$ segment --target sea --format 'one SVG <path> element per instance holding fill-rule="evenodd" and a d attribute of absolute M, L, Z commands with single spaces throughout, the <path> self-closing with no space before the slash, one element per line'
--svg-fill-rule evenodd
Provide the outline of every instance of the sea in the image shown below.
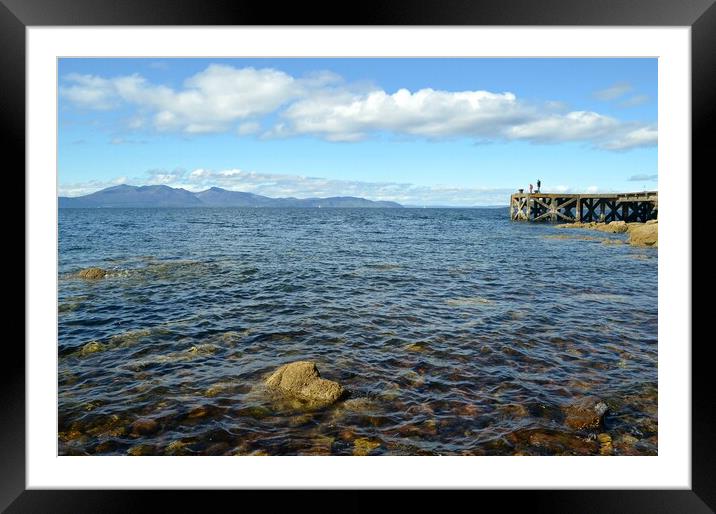
<path fill-rule="evenodd" d="M 420 208 L 353 209 L 191 208 L 120 209 L 59 209 L 58 302 L 58 455 L 656 455 L 658 451 L 657 325 L 658 249 L 626 245 L 627 236 L 510 220 L 507 208 L 442 209 Z M 322 377 L 340 383 L 348 393 L 340 401 L 320 408 L 277 397 L 263 383 L 282 364 L 303 360 L 314 361 Z M 575 427 L 569 419 L 575 405 L 606 405 L 607 411 L 593 426 Z M 108 270 L 104 279 L 80 279 L 78 271 L 95 266 Z"/>

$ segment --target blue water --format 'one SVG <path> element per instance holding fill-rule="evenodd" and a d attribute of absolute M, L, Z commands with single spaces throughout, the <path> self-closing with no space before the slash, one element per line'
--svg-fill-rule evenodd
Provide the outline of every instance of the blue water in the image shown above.
<path fill-rule="evenodd" d="M 59 214 L 59 454 L 242 455 L 246 454 L 533 455 L 609 454 L 652 455 L 657 453 L 657 249 L 602 243 L 604 239 L 626 240 L 625 236 L 578 230 L 564 231 L 545 224 L 510 222 L 506 209 L 60 209 Z M 322 377 L 338 381 L 351 392 L 348 399 L 315 411 L 291 404 L 278 404 L 261 388 L 262 379 L 279 365 L 296 360 L 315 360 Z M 587 395 L 600 398 L 610 407 L 601 428 L 575 431 L 565 423 L 565 407 Z M 78 279 L 76 272 L 94 265 L 110 271 L 100 280 Z M 157 421 L 152 429 L 140 434 L 131 425 L 137 418 Z M 606 450 L 596 435 L 608 434 L 612 441 Z"/>

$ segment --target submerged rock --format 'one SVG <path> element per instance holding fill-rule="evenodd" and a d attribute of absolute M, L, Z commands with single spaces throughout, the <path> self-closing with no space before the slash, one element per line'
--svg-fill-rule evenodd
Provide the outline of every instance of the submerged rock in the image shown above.
<path fill-rule="evenodd" d="M 610 435 L 606 433 L 600 433 L 597 437 L 598 442 L 600 443 L 600 447 L 599 452 L 602 455 L 611 455 L 613 452 L 612 439 Z"/>
<path fill-rule="evenodd" d="M 150 419 L 143 418 L 137 420 L 132 424 L 131 429 L 131 435 L 137 436 L 144 435 L 151 435 L 155 433 L 159 430 L 159 425 L 157 421 Z"/>
<path fill-rule="evenodd" d="M 534 447 L 540 450 L 538 453 L 546 452 L 551 455 L 593 455 L 597 449 L 595 442 L 582 439 L 571 434 L 544 430 L 546 431 L 536 431 L 531 433 L 528 440 L 530 446 Z"/>
<path fill-rule="evenodd" d="M 591 428 L 597 428 L 602 425 L 604 416 L 608 410 L 608 406 L 601 399 L 590 396 L 586 396 L 575 402 L 564 409 L 565 419 L 565 424 L 574 429 L 579 430 Z"/>
<path fill-rule="evenodd" d="M 80 356 L 84 356 L 101 351 L 105 348 L 102 344 L 96 341 L 91 341 L 83 346 L 78 352 Z"/>
<path fill-rule="evenodd" d="M 141 445 L 134 446 L 127 450 L 127 454 L 133 456 L 139 456 L 158 455 L 157 450 L 155 446 L 147 444 L 139 444 Z"/>
<path fill-rule="evenodd" d="M 98 444 L 94 447 L 94 454 L 107 454 L 116 450 L 118 446 L 116 442 L 112 440 L 108 440 L 102 442 Z"/>
<path fill-rule="evenodd" d="M 411 343 L 404 348 L 408 351 L 423 353 L 429 349 L 428 343 L 424 341 L 420 341 L 420 342 Z"/>
<path fill-rule="evenodd" d="M 222 395 L 226 395 L 231 394 L 234 388 L 234 384 L 224 382 L 220 382 L 209 386 L 203 394 L 207 397 L 214 397 Z"/>
<path fill-rule="evenodd" d="M 321 378 L 315 363 L 308 361 L 298 361 L 281 366 L 266 380 L 266 385 L 286 395 L 315 404 L 326 405 L 332 404 L 345 394 L 344 388 L 336 382 Z"/>
<path fill-rule="evenodd" d="M 205 455 L 216 456 L 225 454 L 230 448 L 230 444 L 225 441 L 220 441 L 209 446 L 204 450 L 203 454 Z"/>
<path fill-rule="evenodd" d="M 524 405 L 518 404 L 508 404 L 504 405 L 500 405 L 497 409 L 502 415 L 508 418 L 525 418 L 529 416 L 529 411 Z"/>
<path fill-rule="evenodd" d="M 358 412 L 358 413 L 375 411 L 378 407 L 378 403 L 370 398 L 364 397 L 359 397 L 357 398 L 353 398 L 345 401 L 343 405 L 344 409 L 351 412 Z"/>
<path fill-rule="evenodd" d="M 165 451 L 165 455 L 178 456 L 183 455 L 187 455 L 189 452 L 187 448 L 189 443 L 179 440 L 175 440 L 168 444 L 164 451 Z"/>
<path fill-rule="evenodd" d="M 372 452 L 376 448 L 380 447 L 380 443 L 376 441 L 365 438 L 359 438 L 354 441 L 354 446 L 353 455 L 360 456 L 365 456 Z"/>
<path fill-rule="evenodd" d="M 79 271 L 77 275 L 81 278 L 93 280 L 103 278 L 107 275 L 107 271 L 101 268 L 95 267 L 90 267 Z"/>
<path fill-rule="evenodd" d="M 206 406 L 202 405 L 191 409 L 187 415 L 187 418 L 191 419 L 202 418 L 207 416 L 210 412 L 210 408 Z"/>
<path fill-rule="evenodd" d="M 218 351 L 219 347 L 213 344 L 207 343 L 203 343 L 205 344 L 200 344 L 193 346 L 187 350 L 190 353 L 196 355 L 212 355 Z"/>
<path fill-rule="evenodd" d="M 256 419 L 263 419 L 269 417 L 274 413 L 270 409 L 264 406 L 250 406 L 239 410 L 239 414 L 243 416 L 247 416 Z"/>

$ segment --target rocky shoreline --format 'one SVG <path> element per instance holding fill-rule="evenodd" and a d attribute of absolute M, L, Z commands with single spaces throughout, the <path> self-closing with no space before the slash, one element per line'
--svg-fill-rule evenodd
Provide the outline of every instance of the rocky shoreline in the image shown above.
<path fill-rule="evenodd" d="M 650 220 L 645 223 L 629 223 L 622 221 L 615 221 L 608 223 L 588 222 L 584 223 L 580 222 L 556 225 L 555 228 L 582 229 L 594 230 L 607 233 L 627 233 L 629 237 L 627 241 L 630 245 L 646 247 L 658 247 L 658 220 Z"/>

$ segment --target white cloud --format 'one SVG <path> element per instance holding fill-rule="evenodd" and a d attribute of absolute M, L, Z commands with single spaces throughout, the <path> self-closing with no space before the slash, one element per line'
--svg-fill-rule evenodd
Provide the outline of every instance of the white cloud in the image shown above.
<path fill-rule="evenodd" d="M 621 97 L 630 92 L 634 88 L 628 83 L 618 83 L 609 87 L 595 92 L 594 95 L 597 98 L 601 100 L 606 101 L 614 100 Z"/>
<path fill-rule="evenodd" d="M 210 172 L 204 169 L 196 169 L 189 173 L 190 178 L 198 178 L 205 177 L 210 175 Z"/>
<path fill-rule="evenodd" d="M 125 175 L 111 180 L 105 181 L 95 180 L 79 183 L 60 184 L 58 187 L 58 195 L 70 197 L 86 195 L 104 188 L 110 187 L 126 183 L 128 179 Z"/>
<path fill-rule="evenodd" d="M 128 139 L 121 137 L 113 137 L 109 142 L 110 144 L 115 145 L 138 144 L 147 144 L 147 140 L 142 140 Z"/>
<path fill-rule="evenodd" d="M 246 122 L 239 125 L 236 132 L 240 135 L 247 135 L 254 134 L 259 132 L 261 127 L 258 122 Z"/>
<path fill-rule="evenodd" d="M 131 183 L 137 183 L 149 185 L 168 185 L 174 187 L 180 182 L 183 181 L 188 174 L 186 170 L 178 169 L 170 171 L 160 169 L 148 170 L 144 177 L 135 178 Z"/>
<path fill-rule="evenodd" d="M 630 181 L 641 182 L 648 182 L 657 181 L 658 179 L 658 174 L 638 174 L 636 175 L 631 176 L 626 180 Z"/>
<path fill-rule="evenodd" d="M 108 110 L 117 106 L 119 100 L 111 80 L 92 75 L 82 75 L 73 73 L 66 76 L 65 81 L 72 85 L 60 87 L 61 95 L 66 98 L 74 104 L 82 108 L 101 110 Z"/>
<path fill-rule="evenodd" d="M 587 142 L 602 149 L 620 150 L 657 143 L 655 138 L 646 135 L 638 124 L 621 122 L 614 118 L 590 111 L 554 112 L 563 109 L 563 105 L 552 103 L 540 108 L 520 100 L 511 92 L 493 93 L 486 91 L 449 92 L 424 89 L 412 93 L 404 88 L 392 94 L 379 90 L 358 94 L 341 91 L 317 94 L 293 103 L 281 114 L 284 121 L 265 134 L 270 137 L 284 137 L 307 134 L 318 136 L 331 141 L 358 141 L 377 133 L 386 132 L 399 135 L 417 136 L 432 139 L 462 137 L 496 141 L 521 140 L 539 143 L 554 143 L 574 141 Z"/>
<path fill-rule="evenodd" d="M 522 139 L 543 142 L 575 141 L 582 140 L 592 140 L 601 138 L 613 131 L 620 123 L 615 119 L 592 112 L 576 111 L 561 115 L 553 115 L 511 127 L 507 132 L 507 136 L 511 139 Z"/>
<path fill-rule="evenodd" d="M 518 103 L 513 93 L 493 93 L 486 91 L 474 91 L 452 92 L 421 89 L 413 93 L 406 89 L 401 89 L 392 94 L 378 89 L 365 94 L 356 94 L 344 91 L 316 95 L 298 101 L 289 106 L 283 114 L 289 130 L 285 133 L 320 135 L 330 140 L 351 141 L 362 139 L 373 131 L 385 131 L 431 138 L 469 135 L 478 136 L 489 136 L 512 123 L 526 119 L 529 109 Z"/>
<path fill-rule="evenodd" d="M 71 74 L 64 78 L 68 85 L 61 87 L 61 94 L 70 101 L 83 107 L 98 109 L 109 109 L 121 101 L 154 111 L 153 122 L 156 129 L 162 131 L 182 131 L 188 133 L 218 132 L 227 130 L 238 120 L 271 112 L 288 100 L 299 95 L 302 85 L 286 73 L 273 69 L 235 68 L 230 66 L 213 64 L 185 80 L 183 89 L 178 91 L 165 86 L 152 84 L 138 74 L 107 79 L 86 75 Z"/>
<path fill-rule="evenodd" d="M 624 107 L 632 107 L 644 104 L 649 100 L 649 96 L 645 95 L 635 95 L 631 97 L 626 99 L 619 103 L 619 106 Z"/>
<path fill-rule="evenodd" d="M 619 138 L 614 138 L 602 145 L 604 149 L 615 150 L 626 150 L 634 148 L 652 146 L 657 144 L 658 140 L 658 130 L 654 127 L 639 127 L 622 134 Z"/>
<path fill-rule="evenodd" d="M 136 116 L 127 121 L 127 125 L 130 129 L 134 129 L 135 130 L 140 129 L 144 127 L 146 122 L 144 118 L 140 116 Z"/>
<path fill-rule="evenodd" d="M 232 177 L 236 176 L 245 175 L 246 173 L 239 169 L 229 169 L 225 170 L 222 170 L 216 174 L 222 177 Z"/>
<path fill-rule="evenodd" d="M 584 111 L 566 112 L 565 106 L 557 100 L 537 105 L 518 99 L 514 93 L 478 90 L 460 91 L 444 91 L 427 88 L 414 91 L 402 88 L 392 93 L 362 83 L 346 84 L 340 76 L 328 71 L 316 72 L 298 79 L 276 69 L 237 68 L 213 63 L 202 71 L 186 79 L 180 89 L 154 84 L 137 74 L 112 78 L 73 74 L 65 76 L 61 92 L 63 97 L 80 107 L 107 110 L 121 104 L 135 105 L 139 111 L 129 122 L 129 128 L 141 128 L 146 118 L 157 131 L 199 134 L 233 131 L 239 135 L 257 134 L 268 115 L 270 128 L 263 133 L 263 137 L 287 137 L 309 135 L 332 141 L 350 142 L 385 134 L 433 139 L 465 137 L 481 141 L 501 141 L 520 140 L 538 143 L 583 142 L 604 150 L 620 150 L 657 144 L 656 129 L 639 123 L 626 122 L 594 112 Z M 606 99 L 619 98 L 632 88 L 627 84 L 617 84 L 595 94 Z"/>

